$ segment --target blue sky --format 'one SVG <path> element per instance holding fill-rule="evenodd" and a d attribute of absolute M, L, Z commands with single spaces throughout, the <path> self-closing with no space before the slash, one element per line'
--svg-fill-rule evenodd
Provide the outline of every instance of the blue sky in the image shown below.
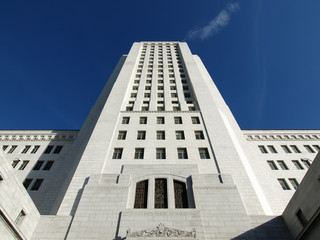
<path fill-rule="evenodd" d="M 86 1 L 50 1 L 21 1 L 0 1 L 0 71 L 1 91 L 0 98 L 1 106 L 0 129 L 76 129 L 80 128 L 121 55 L 128 53 L 133 42 L 138 41 L 187 41 L 192 52 L 200 56 L 242 129 L 320 129 L 319 97 L 320 83 L 320 0 L 253 0 L 167 1 L 108 1 L 104 0 Z"/>

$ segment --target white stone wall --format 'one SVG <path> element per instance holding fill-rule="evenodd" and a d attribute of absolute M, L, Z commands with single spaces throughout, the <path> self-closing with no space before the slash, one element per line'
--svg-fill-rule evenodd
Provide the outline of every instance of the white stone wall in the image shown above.
<path fill-rule="evenodd" d="M 35 229 L 40 218 L 40 215 L 36 207 L 25 189 L 19 180 L 15 172 L 10 165 L 4 154 L 2 150 L 0 150 L 0 173 L 1 177 L 0 184 L 0 209 L 1 213 L 0 220 L 0 238 L 5 239 L 18 239 L 19 237 L 22 239 L 30 239 L 31 235 Z M 22 210 L 25 215 L 20 221 L 17 220 L 19 215 Z M 6 236 L 6 238 L 2 237 Z"/>
<path fill-rule="evenodd" d="M 76 138 L 78 131 L 66 131 L 44 130 L 0 130 L 0 147 L 8 146 L 4 151 L 8 164 L 12 165 L 13 161 L 19 161 L 13 170 L 22 184 L 26 178 L 33 180 L 27 189 L 29 194 L 39 210 L 41 214 L 54 214 L 53 207 L 54 202 L 57 197 L 63 183 L 72 163 L 72 159 L 66 157 L 75 138 Z M 38 190 L 32 190 L 32 187 L 36 180 L 37 179 L 43 179 L 43 182 Z M 51 170 L 43 170 L 48 161 L 55 161 L 50 169 Z M 39 170 L 33 170 L 34 167 L 39 160 L 44 162 Z M 55 146 L 63 146 L 61 152 L 58 154 L 54 154 Z M 54 146 L 50 154 L 44 154 L 45 150 L 49 145 Z M 25 168 L 21 169 L 23 161 L 29 161 Z M 25 146 L 31 146 L 27 153 L 23 153 Z M 36 153 L 32 153 L 34 146 L 40 146 Z M 12 146 L 18 146 L 11 154 L 9 151 Z"/>
<path fill-rule="evenodd" d="M 317 153 L 317 149 L 313 145 L 320 146 L 320 130 L 242 130 L 247 140 L 247 147 L 246 152 L 251 155 L 250 163 L 255 172 L 257 177 L 274 215 L 281 215 L 295 191 L 289 179 L 296 179 L 299 184 L 308 170 L 308 169 L 302 160 L 307 159 L 312 163 Z M 287 183 L 290 189 L 288 190 L 283 190 L 277 179 L 284 179 Z M 273 161 L 278 169 L 279 170 L 272 170 L 266 161 Z M 301 165 L 303 169 L 298 170 L 291 160 L 297 160 Z M 286 170 L 282 170 L 278 162 L 279 161 L 283 161 L 289 169 Z M 304 145 L 310 146 L 315 151 L 312 153 L 308 152 Z M 268 153 L 263 153 L 259 150 L 259 146 L 264 146 Z M 281 146 L 286 146 L 290 149 L 291 153 L 286 153 Z M 272 153 L 268 146 L 272 146 L 276 149 L 277 153 Z M 291 146 L 295 146 L 299 149 L 300 153 L 296 153 Z"/>
<path fill-rule="evenodd" d="M 288 239 L 287 233 L 281 219 L 265 215 L 280 215 L 294 190 L 282 191 L 276 178 L 295 178 L 300 182 L 306 170 L 294 170 L 291 160 L 301 158 L 313 158 L 315 154 L 305 152 L 303 145 L 316 145 L 320 138 L 320 131 L 293 131 L 287 133 L 300 135 L 317 135 L 318 137 L 308 138 L 288 139 L 249 137 L 253 135 L 265 135 L 269 131 L 241 131 L 236 121 L 198 56 L 192 54 L 186 43 L 172 42 L 142 42 L 134 43 L 128 55 L 121 58 L 80 131 L 0 131 L 0 145 L 18 145 L 17 149 L 11 154 L 8 153 L 10 147 L 6 148 L 7 166 L 17 159 L 30 161 L 25 170 L 19 170 L 19 165 L 12 171 L 17 173 L 21 185 L 25 178 L 43 178 L 44 182 L 38 191 L 28 191 L 41 213 L 54 215 L 50 216 L 43 215 L 33 235 L 33 239 L 124 239 L 129 228 L 131 232 L 155 228 L 161 223 L 170 228 L 185 231 L 196 231 L 196 239 L 224 239 L 254 237 L 259 235 L 261 239 Z M 167 178 L 168 209 L 154 209 L 155 182 L 156 178 Z M 136 183 L 147 178 L 149 182 L 147 209 L 134 209 Z M 189 208 L 176 210 L 173 179 L 186 183 Z M 50 171 L 38 171 L 32 170 L 38 160 L 55 160 Z M 290 169 L 273 171 L 267 164 L 267 160 L 284 160 Z M 297 145 L 301 151 L 298 155 L 282 153 L 281 145 Z M 62 153 L 58 154 L 42 154 L 47 145 L 63 145 Z M 278 154 L 262 154 L 259 150 L 258 145 L 274 145 Z M 22 149 L 27 145 L 40 145 L 37 154 L 21 154 Z M 156 148 L 164 148 L 166 152 L 166 159 L 156 159 Z M 144 148 L 144 159 L 134 159 L 135 148 Z M 179 159 L 177 149 L 186 148 L 188 159 Z M 209 158 L 204 159 L 200 157 L 199 148 L 208 149 Z M 113 158 L 114 149 L 122 148 L 122 156 L 118 159 Z M 137 139 L 137 131 L 145 131 L 146 137 L 142 140 Z M 157 139 L 157 131 L 165 131 L 165 140 Z M 196 139 L 194 131 L 202 131 L 205 139 Z M 176 139 L 176 131 L 183 131 L 185 139 Z M 119 131 L 126 131 L 126 139 L 118 139 Z M 157 124 L 157 117 L 164 117 L 165 124 Z M 280 131 L 272 131 L 273 136 L 288 134 Z M 147 117 L 146 125 L 139 123 L 140 117 Z M 123 117 L 130 117 L 129 124 L 122 124 Z M 175 117 L 181 117 L 183 124 L 175 124 Z M 192 123 L 192 117 L 199 117 L 199 124 Z M 270 229 L 278 225 L 278 231 L 270 234 Z"/>
<path fill-rule="evenodd" d="M 320 183 L 320 155 L 318 154 L 304 179 L 302 180 L 300 189 L 298 188 L 283 213 L 284 220 L 288 226 L 292 235 L 296 239 L 318 239 L 320 235 L 319 221 L 320 215 L 319 209 L 320 197 L 319 185 Z M 300 216 L 305 219 L 305 222 L 301 221 L 298 216 L 299 209 L 301 214 Z"/>

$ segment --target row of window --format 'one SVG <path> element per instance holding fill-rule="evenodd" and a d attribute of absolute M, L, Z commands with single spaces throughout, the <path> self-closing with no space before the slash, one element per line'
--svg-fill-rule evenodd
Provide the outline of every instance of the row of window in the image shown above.
<path fill-rule="evenodd" d="M 26 178 L 23 183 L 24 186 L 27 190 L 33 181 L 33 183 L 30 189 L 30 190 L 34 191 L 38 191 L 44 180 L 45 179 L 39 178 L 37 178 L 34 182 L 32 178 Z"/>
<path fill-rule="evenodd" d="M 181 111 L 181 110 L 180 106 L 173 106 L 172 109 L 172 111 Z M 143 106 L 139 109 L 142 111 L 149 111 L 149 106 Z M 157 111 L 165 111 L 165 110 L 164 106 L 157 106 L 156 112 Z M 193 106 L 189 106 L 188 109 L 188 111 L 196 111 L 196 108 Z M 131 106 L 127 106 L 125 110 L 126 111 L 133 111 L 133 107 Z"/>
<path fill-rule="evenodd" d="M 188 90 L 187 81 L 186 79 L 181 79 L 181 83 L 185 85 L 183 85 L 183 90 Z M 138 85 L 134 85 L 132 89 L 132 90 L 137 91 L 139 87 Z M 145 80 L 146 84 L 150 84 L 152 83 L 152 80 L 150 79 Z M 170 84 L 174 84 L 176 83 L 174 79 L 170 79 L 169 82 Z M 134 84 L 139 84 L 140 82 L 140 80 L 136 79 L 134 80 Z M 160 79 L 162 80 L 157 80 L 158 84 L 163 84 L 164 82 L 164 80 Z M 145 91 L 146 90 L 151 90 L 151 88 L 147 88 L 147 89 L 145 87 Z M 174 78 L 174 76 L 169 76 L 170 78 Z M 164 89 L 159 89 L 158 87 L 158 90 L 162 90 Z M 169 89 L 172 90 L 177 90 L 175 89 Z M 150 85 L 148 86 L 151 87 Z"/>
<path fill-rule="evenodd" d="M 190 97 L 190 92 L 186 92 L 188 89 L 189 91 L 188 86 L 183 86 L 183 90 L 185 90 L 185 94 L 185 96 Z M 137 96 L 137 92 L 133 92 L 130 94 L 130 98 L 136 98 Z M 162 98 L 164 97 L 164 93 L 162 92 L 158 92 L 157 95 L 158 98 Z M 147 92 L 143 94 L 145 98 L 150 98 L 150 92 Z M 150 91 L 151 89 L 151 85 L 148 85 L 144 87 L 146 91 Z M 157 90 L 162 91 L 164 90 L 164 87 L 162 85 L 157 87 Z M 170 97 L 177 98 L 177 96 L 176 92 L 172 92 Z M 170 86 L 170 90 L 173 91 L 177 90 L 176 89 L 176 87 L 174 86 Z M 138 86 L 133 86 L 133 89 L 134 91 L 138 90 Z M 172 79 L 170 82 L 173 81 Z M 151 81 L 150 79 L 149 81 Z M 161 81 L 163 81 L 162 79 Z M 189 93 L 189 95 L 187 94 Z"/>
<path fill-rule="evenodd" d="M 163 178 L 155 178 L 154 201 L 154 208 L 168 208 L 168 198 L 167 179 Z M 174 195 L 175 203 L 175 208 L 188 208 L 188 203 L 186 185 L 184 182 L 173 180 Z M 134 204 L 134 208 L 147 208 L 148 198 L 148 180 L 137 182 L 136 186 L 135 199 Z"/>
<path fill-rule="evenodd" d="M 19 166 L 18 170 L 24 170 L 29 163 L 31 161 L 27 160 L 23 160 L 21 164 L 20 165 L 21 160 L 13 160 L 12 163 L 12 167 L 15 168 Z M 42 170 L 49 171 L 51 168 L 54 162 L 53 160 L 48 160 L 44 166 Z M 32 170 L 40 170 L 45 161 L 39 159 Z"/>
<path fill-rule="evenodd" d="M 167 57 L 167 62 L 168 64 L 172 64 L 173 63 L 172 61 L 172 57 Z M 153 64 L 154 57 L 152 56 L 149 57 L 149 62 L 147 63 L 152 64 Z M 139 62 L 139 63 L 143 63 L 145 59 L 145 56 L 141 56 Z M 158 58 L 158 63 L 161 64 L 163 63 L 163 58 L 161 57 Z M 179 57 L 176 58 L 178 64 L 182 62 L 180 60 L 182 59 Z M 185 75 L 182 76 L 185 77 Z"/>
<path fill-rule="evenodd" d="M 291 190 L 291 189 L 286 180 L 287 179 L 280 178 L 282 179 L 277 179 L 283 190 Z M 290 178 L 288 179 L 290 183 L 293 188 L 294 189 L 296 190 L 297 189 L 299 185 L 298 181 L 294 178 Z"/>
<path fill-rule="evenodd" d="M 280 167 L 280 169 L 285 170 L 289 170 L 288 166 L 286 165 L 285 161 L 281 160 L 278 160 L 276 161 Z M 268 160 L 267 162 L 269 166 L 272 170 L 277 170 L 279 169 L 274 160 Z M 294 165 L 298 170 L 302 170 L 304 169 L 301 163 L 297 160 L 292 160 L 292 162 Z M 301 159 L 301 161 L 303 164 L 307 169 L 311 166 L 311 162 L 307 159 Z"/>
<path fill-rule="evenodd" d="M 183 124 L 182 117 L 174 117 L 174 124 Z M 192 124 L 200 124 L 200 121 L 199 117 L 191 117 Z M 124 117 L 123 116 L 121 124 L 129 124 L 130 122 L 130 117 Z M 165 117 L 157 117 L 157 124 L 165 124 Z M 139 120 L 139 124 L 147 124 L 147 117 L 140 117 Z"/>
<path fill-rule="evenodd" d="M 167 60 L 167 63 L 168 65 L 173 64 L 172 58 L 170 56 Z M 161 65 L 163 64 L 163 58 L 158 58 L 158 64 Z M 141 59 L 140 57 L 139 64 L 144 64 L 145 60 L 144 62 L 144 57 L 142 57 Z M 154 63 L 153 58 L 150 58 L 148 64 L 152 64 Z M 178 59 L 177 57 L 177 63 L 180 64 L 181 64 L 180 58 Z"/>
<path fill-rule="evenodd" d="M 180 106 L 173 106 L 172 109 L 172 111 L 181 111 L 181 110 Z M 149 106 L 143 106 L 139 109 L 142 111 L 149 111 Z M 157 106 L 156 112 L 157 111 L 165 111 L 165 110 L 164 106 Z M 127 106 L 125 110 L 126 111 L 133 111 L 133 106 Z M 188 111 L 194 111 L 197 109 L 193 106 L 189 106 L 188 109 Z"/>
<path fill-rule="evenodd" d="M 300 149 L 295 145 L 291 145 L 289 146 L 285 145 L 281 145 L 281 147 L 285 153 L 301 153 Z M 261 152 L 265 154 L 270 152 L 271 153 L 279 153 L 273 145 L 267 145 L 267 147 L 263 145 L 260 145 L 258 146 Z M 320 151 L 320 146 L 318 145 L 311 145 L 313 146 L 307 145 L 303 145 L 308 152 L 311 153 L 315 153 L 316 151 Z"/>
<path fill-rule="evenodd" d="M 159 140 L 164 140 L 166 139 L 165 134 L 166 136 L 165 131 L 156 131 L 156 139 Z M 175 131 L 176 140 L 184 140 L 185 138 L 185 136 L 184 131 Z M 201 140 L 205 139 L 203 131 L 194 131 L 196 141 L 197 140 Z M 137 140 L 145 140 L 146 138 L 146 131 L 137 131 Z M 117 139 L 120 140 L 125 140 L 127 135 L 127 131 L 119 131 Z"/>
<path fill-rule="evenodd" d="M 178 159 L 188 159 L 188 155 L 187 150 L 186 148 L 177 148 L 177 153 Z M 209 152 L 207 148 L 198 148 L 200 159 L 210 159 L 210 157 Z M 166 149 L 164 148 L 156 148 L 156 159 L 166 159 Z M 134 159 L 144 159 L 144 148 L 135 148 Z M 121 159 L 122 157 L 123 152 L 123 148 L 115 148 L 113 154 L 112 158 L 115 159 Z"/>
<path fill-rule="evenodd" d="M 58 146 L 49 145 L 45 150 L 43 153 L 46 154 L 50 154 L 51 152 L 54 154 L 59 154 L 61 151 L 63 147 L 63 146 L 58 145 Z M 31 148 L 33 149 L 31 151 L 30 154 L 34 154 L 39 150 L 40 146 L 41 145 L 37 145 L 33 146 L 33 147 L 30 145 L 26 145 L 21 152 L 21 154 L 27 154 Z M 7 154 L 11 154 L 16 150 L 18 146 L 16 145 L 12 145 L 7 152 Z M 2 147 L 3 151 L 7 151 L 5 150 L 8 149 L 9 145 L 3 145 Z M 52 151 L 53 149 L 53 153 Z"/>

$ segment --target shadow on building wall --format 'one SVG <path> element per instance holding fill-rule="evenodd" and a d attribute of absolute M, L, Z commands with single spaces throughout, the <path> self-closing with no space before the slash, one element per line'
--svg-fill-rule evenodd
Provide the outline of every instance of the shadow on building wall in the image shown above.
<path fill-rule="evenodd" d="M 291 240 L 293 239 L 288 229 L 281 216 L 278 216 L 264 223 L 253 228 L 234 238 L 231 239 L 236 240 L 253 239 L 266 240 Z"/>

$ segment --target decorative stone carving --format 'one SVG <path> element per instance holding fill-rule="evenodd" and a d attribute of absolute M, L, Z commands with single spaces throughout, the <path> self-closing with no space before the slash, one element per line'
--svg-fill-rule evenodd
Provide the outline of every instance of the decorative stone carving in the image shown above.
<path fill-rule="evenodd" d="M 30 134 L 26 135 L 0 135 L 0 141 L 75 141 L 73 140 L 77 137 L 76 136 L 75 134 L 66 136 L 67 135 L 61 135 L 57 134 L 53 135 L 51 134 L 41 135 L 37 135 Z"/>
<path fill-rule="evenodd" d="M 293 134 L 275 135 L 269 135 L 271 134 L 265 135 L 259 135 L 245 134 L 246 139 L 249 141 L 319 141 L 319 136 L 317 135 L 301 135 Z"/>
<path fill-rule="evenodd" d="M 126 239 L 135 238 L 153 237 L 157 238 L 161 237 L 162 238 L 168 238 L 172 237 L 179 238 L 186 238 L 195 239 L 196 237 L 196 230 L 193 228 L 191 232 L 176 229 L 163 226 L 165 225 L 161 223 L 159 225 L 152 229 L 141 230 L 139 231 L 131 232 L 131 229 L 128 229 L 127 232 Z"/>

